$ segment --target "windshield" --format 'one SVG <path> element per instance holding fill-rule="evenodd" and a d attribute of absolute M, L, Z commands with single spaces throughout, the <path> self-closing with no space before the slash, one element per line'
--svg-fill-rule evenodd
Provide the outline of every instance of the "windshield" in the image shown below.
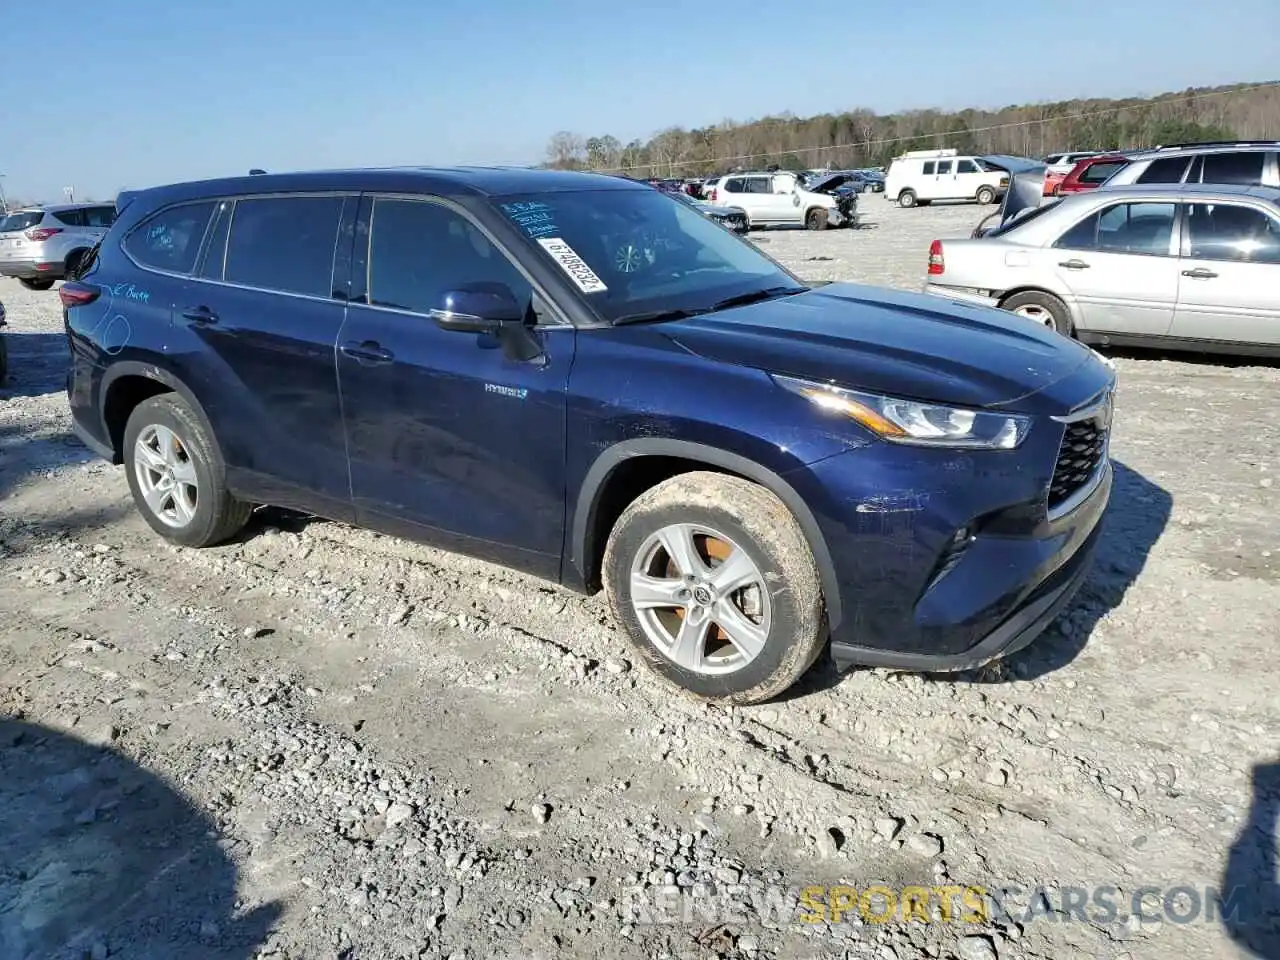
<path fill-rule="evenodd" d="M 44 215 L 43 211 L 22 211 L 0 219 L 0 232 L 12 232 L 23 231 L 40 223 Z"/>
<path fill-rule="evenodd" d="M 724 300 L 763 291 L 800 292 L 806 287 L 750 244 L 682 202 L 652 190 L 591 190 L 506 197 L 494 203 L 520 229 L 532 247 L 567 273 L 599 316 L 607 321 L 673 312 L 697 312 L 711 309 Z"/>

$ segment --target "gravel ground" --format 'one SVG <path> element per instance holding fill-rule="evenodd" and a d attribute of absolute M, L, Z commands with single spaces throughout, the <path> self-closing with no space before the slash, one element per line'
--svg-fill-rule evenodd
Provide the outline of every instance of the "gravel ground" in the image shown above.
<path fill-rule="evenodd" d="M 328 522 L 263 509 L 241 541 L 201 552 L 165 546 L 133 512 L 122 471 L 91 459 L 68 433 L 58 299 L 0 280 L 9 319 L 12 375 L 0 407 L 0 958 L 244 958 L 595 957 L 1136 958 L 1240 957 L 1233 936 L 1274 957 L 1280 948 L 1243 922 L 1280 902 L 1274 829 L 1280 798 L 1280 700 L 1272 658 L 1280 638 L 1280 526 L 1275 485 L 1280 369 L 1125 354 L 1113 451 L 1121 466 L 1099 563 L 1074 608 L 1015 661 L 972 675 L 925 677 L 868 669 L 839 676 L 821 663 L 785 701 L 732 711 L 706 707 L 671 693 L 629 662 L 603 604 L 495 567 Z M 968 205 L 902 211 L 873 196 L 863 202 L 875 222 L 868 230 L 755 234 L 762 247 L 804 275 L 918 288 L 930 239 L 965 234 L 984 211 Z M 840 916 L 790 910 L 797 887 L 902 885 L 1017 888 L 1000 912 L 879 923 L 880 900 Z M 1207 914 L 1205 892 L 1238 887 L 1238 922 Z M 1134 895 L 1152 886 L 1145 919 L 1131 914 Z"/>

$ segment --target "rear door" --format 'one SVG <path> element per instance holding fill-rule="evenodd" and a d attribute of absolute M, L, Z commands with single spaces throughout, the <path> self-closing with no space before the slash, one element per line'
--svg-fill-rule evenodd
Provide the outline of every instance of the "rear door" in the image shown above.
<path fill-rule="evenodd" d="M 1253 205 L 1215 203 L 1211 204 L 1184 204 L 1184 231 L 1177 308 L 1170 336 L 1187 339 L 1273 346 L 1280 345 L 1280 222 L 1275 215 Z"/>
<path fill-rule="evenodd" d="M 1082 219 L 1062 235 L 1048 252 L 1060 279 L 1077 302 L 1080 328 L 1092 332 L 1142 336 L 1164 336 L 1171 327 L 1178 294 L 1179 264 L 1176 242 L 1177 212 L 1175 203 L 1120 202 L 1107 205 Z"/>
<path fill-rule="evenodd" d="M 919 166 L 919 174 L 908 177 L 905 188 L 915 189 L 918 199 L 934 199 L 937 195 L 937 161 L 930 160 L 921 162 Z M 914 174 L 914 168 L 910 168 Z"/>
<path fill-rule="evenodd" d="M 174 310 L 176 373 L 197 392 L 217 434 L 234 488 L 246 498 L 345 519 L 351 516 L 350 488 L 335 362 L 336 341 L 344 317 L 351 230 L 357 198 L 331 193 L 253 196 L 221 201 L 197 275 L 188 281 Z"/>

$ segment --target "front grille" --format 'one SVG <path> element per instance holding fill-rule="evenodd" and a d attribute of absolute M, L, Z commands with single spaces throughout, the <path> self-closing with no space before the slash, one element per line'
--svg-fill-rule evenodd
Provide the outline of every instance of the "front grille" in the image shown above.
<path fill-rule="evenodd" d="M 1067 423 L 1049 488 L 1048 507 L 1052 510 L 1062 505 L 1089 483 L 1097 473 L 1104 460 L 1107 446 L 1108 423 L 1100 416 Z"/>

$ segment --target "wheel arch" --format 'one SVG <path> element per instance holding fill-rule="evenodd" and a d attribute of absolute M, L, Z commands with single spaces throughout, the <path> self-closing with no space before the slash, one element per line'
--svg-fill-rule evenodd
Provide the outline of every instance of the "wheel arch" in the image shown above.
<path fill-rule="evenodd" d="M 1000 292 L 997 296 L 997 307 L 1005 310 L 1005 304 L 1014 296 L 1025 293 L 1034 293 L 1041 294 L 1055 298 L 1066 307 L 1071 328 L 1071 335 L 1073 339 L 1081 328 L 1077 306 L 1074 298 L 1044 286 L 1032 283 L 1026 283 Z"/>
<path fill-rule="evenodd" d="M 738 476 L 763 486 L 777 496 L 794 515 L 816 561 L 831 629 L 835 629 L 843 618 L 839 587 L 827 543 L 812 512 L 797 491 L 781 475 L 751 459 L 720 448 L 691 441 L 650 437 L 622 441 L 602 452 L 588 470 L 580 486 L 570 525 L 565 532 L 568 540 L 562 563 L 562 581 L 591 593 L 599 588 L 603 545 L 622 510 L 641 493 L 671 476 L 695 470 L 709 470 Z"/>
<path fill-rule="evenodd" d="M 107 439 L 112 453 L 112 462 L 118 465 L 123 462 L 123 439 L 125 426 L 133 410 L 143 401 L 164 393 L 175 393 L 181 396 L 201 420 L 210 437 L 214 436 L 210 421 L 199 400 L 185 383 L 165 369 L 137 361 L 122 361 L 112 366 L 104 376 L 100 387 L 101 399 L 100 405 L 103 434 Z"/>

